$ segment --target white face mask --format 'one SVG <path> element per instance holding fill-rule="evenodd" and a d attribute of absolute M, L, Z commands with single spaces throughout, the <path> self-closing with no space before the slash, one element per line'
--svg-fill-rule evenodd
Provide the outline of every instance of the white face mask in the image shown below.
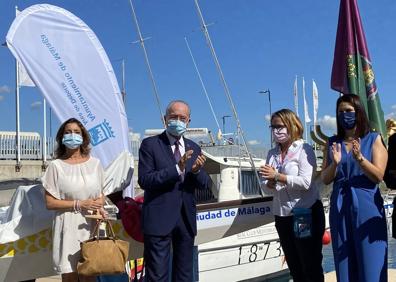
<path fill-rule="evenodd" d="M 275 142 L 278 143 L 282 144 L 286 142 L 290 139 L 290 137 L 287 131 L 287 128 L 285 127 L 281 128 L 278 128 L 280 129 L 274 128 L 272 131 L 272 132 L 274 139 Z"/>

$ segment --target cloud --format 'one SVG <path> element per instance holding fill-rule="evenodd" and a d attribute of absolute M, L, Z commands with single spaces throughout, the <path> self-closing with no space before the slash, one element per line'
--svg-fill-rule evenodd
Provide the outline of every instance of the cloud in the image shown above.
<path fill-rule="evenodd" d="M 272 117 L 268 114 L 266 115 L 265 116 L 265 120 L 269 122 L 271 118 Z"/>
<path fill-rule="evenodd" d="M 329 115 L 326 115 L 318 119 L 319 124 L 321 125 L 323 130 L 327 130 L 335 132 L 337 127 L 336 121 L 336 117 L 333 117 Z"/>
<path fill-rule="evenodd" d="M 2 85 L 4 86 L 0 86 L 0 93 L 10 93 L 11 91 L 10 87 L 6 86 L 8 85 Z"/>
<path fill-rule="evenodd" d="M 396 104 L 394 105 L 393 105 L 390 107 L 394 110 L 396 110 Z"/>
<path fill-rule="evenodd" d="M 30 106 L 32 110 L 33 109 L 41 107 L 42 103 L 41 101 L 37 101 L 33 102 Z"/>
<path fill-rule="evenodd" d="M 387 113 L 389 114 L 385 115 L 385 120 L 389 119 L 393 118 L 391 119 L 395 119 L 396 117 L 396 113 L 394 112 L 390 112 L 392 113 Z M 393 106 L 392 107 L 393 109 Z"/>
<path fill-rule="evenodd" d="M 0 95 L 0 102 L 4 100 L 4 96 Z"/>
<path fill-rule="evenodd" d="M 258 145 L 262 143 L 258 140 L 249 140 L 247 143 L 250 145 Z"/>

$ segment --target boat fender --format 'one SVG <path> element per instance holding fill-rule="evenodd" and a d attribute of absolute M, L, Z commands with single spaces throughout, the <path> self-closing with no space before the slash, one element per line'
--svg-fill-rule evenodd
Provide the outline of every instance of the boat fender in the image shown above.
<path fill-rule="evenodd" d="M 325 231 L 322 238 L 322 244 L 324 245 L 328 245 L 331 241 L 331 235 L 329 230 L 325 230 Z"/>

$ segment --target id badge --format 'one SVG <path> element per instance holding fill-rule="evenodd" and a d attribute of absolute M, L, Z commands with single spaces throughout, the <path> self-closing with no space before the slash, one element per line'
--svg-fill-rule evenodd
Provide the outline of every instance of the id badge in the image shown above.
<path fill-rule="evenodd" d="M 295 208 L 292 210 L 293 216 L 293 224 L 294 234 L 296 238 L 305 238 L 310 237 L 312 236 L 311 232 L 312 222 L 312 210 L 308 208 Z"/>

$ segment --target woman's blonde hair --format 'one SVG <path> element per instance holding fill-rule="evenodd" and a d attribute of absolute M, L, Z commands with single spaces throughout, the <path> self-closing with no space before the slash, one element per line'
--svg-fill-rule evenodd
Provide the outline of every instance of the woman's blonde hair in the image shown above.
<path fill-rule="evenodd" d="M 274 117 L 279 117 L 282 121 L 285 126 L 286 127 L 289 134 L 292 142 L 301 139 L 303 135 L 304 129 L 300 120 L 294 112 L 288 109 L 282 109 L 272 114 L 271 118 L 271 122 Z"/>
<path fill-rule="evenodd" d="M 386 120 L 386 125 L 387 133 L 388 137 L 389 137 L 395 133 L 396 133 L 396 121 L 394 119 L 390 118 Z"/>

